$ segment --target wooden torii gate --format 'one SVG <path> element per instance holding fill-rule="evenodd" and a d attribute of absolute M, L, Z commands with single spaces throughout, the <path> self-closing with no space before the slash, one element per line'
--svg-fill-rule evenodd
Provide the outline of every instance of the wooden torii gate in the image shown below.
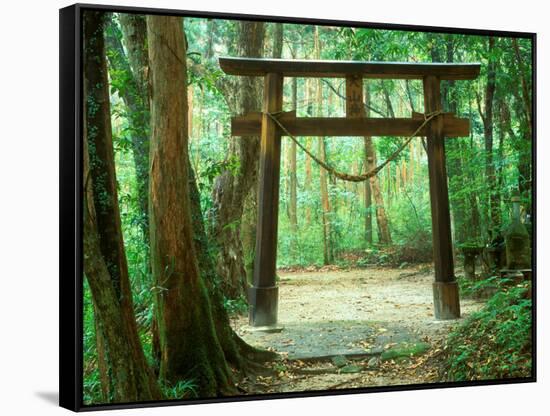
<path fill-rule="evenodd" d="M 443 113 L 434 118 L 418 131 L 425 120 L 425 115 L 417 114 L 410 118 L 366 118 L 363 99 L 363 79 L 421 79 L 423 83 L 425 114 L 433 114 L 441 111 L 440 80 L 471 80 L 478 77 L 480 70 L 480 64 L 367 62 L 360 61 L 295 60 L 224 57 L 219 59 L 222 70 L 228 75 L 255 76 L 264 76 L 264 94 L 262 111 L 232 118 L 232 136 L 261 136 L 258 220 L 253 285 L 249 290 L 250 325 L 258 327 L 277 325 L 278 289 L 276 282 L 277 228 L 278 220 L 281 138 L 284 133 L 271 116 L 275 114 L 288 133 L 294 136 L 401 136 L 408 137 L 414 134 L 427 137 L 427 146 L 431 207 L 435 279 L 433 286 L 435 319 L 455 319 L 460 317 L 459 295 L 454 270 L 444 141 L 445 137 L 469 136 L 469 120 L 457 118 L 453 114 Z M 297 118 L 295 112 L 282 113 L 284 77 L 333 77 L 346 79 L 346 118 Z"/>

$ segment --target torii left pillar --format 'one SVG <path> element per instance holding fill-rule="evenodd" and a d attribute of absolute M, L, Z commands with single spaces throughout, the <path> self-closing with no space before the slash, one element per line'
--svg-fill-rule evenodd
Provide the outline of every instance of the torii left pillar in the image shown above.
<path fill-rule="evenodd" d="M 249 319 L 250 325 L 256 327 L 276 327 L 277 323 L 278 295 L 278 288 L 276 284 L 276 263 L 279 193 L 281 142 L 281 133 L 276 124 L 266 113 L 277 113 L 282 111 L 283 91 L 283 75 L 278 73 L 267 73 L 264 78 L 264 90 L 263 111 L 261 127 L 260 172 L 259 185 L 258 220 L 253 281 L 253 285 L 249 290 L 249 302 L 250 306 Z"/>

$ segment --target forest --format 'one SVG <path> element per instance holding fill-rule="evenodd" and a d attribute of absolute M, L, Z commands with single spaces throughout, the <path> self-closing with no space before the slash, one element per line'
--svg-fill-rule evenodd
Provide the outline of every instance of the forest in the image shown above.
<path fill-rule="evenodd" d="M 105 12 L 86 10 L 83 15 L 83 257 L 84 261 L 83 336 L 83 404 L 124 403 L 157 400 L 188 399 L 400 385 L 531 377 L 532 371 L 532 296 L 533 174 L 532 43 L 530 38 L 459 34 Z M 469 135 L 444 139 L 454 267 L 460 295 L 461 319 L 434 321 L 432 292 L 434 252 L 427 137 L 382 137 L 281 137 L 275 284 L 279 287 L 278 326 L 267 332 L 249 326 L 249 289 L 254 283 L 262 153 L 260 136 L 233 136 L 231 118 L 263 110 L 263 77 L 227 75 L 220 66 L 220 57 L 424 63 L 480 63 L 480 74 L 475 80 L 441 80 L 441 111 L 469 120 Z M 284 77 L 281 108 L 300 117 L 346 117 L 346 78 Z M 361 116 L 396 119 L 426 112 L 422 79 L 363 79 Z M 357 181 L 344 180 L 345 175 L 364 178 Z"/>

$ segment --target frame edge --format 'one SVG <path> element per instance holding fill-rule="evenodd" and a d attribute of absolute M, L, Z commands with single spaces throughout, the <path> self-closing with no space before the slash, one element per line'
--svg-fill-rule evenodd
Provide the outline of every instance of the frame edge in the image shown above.
<path fill-rule="evenodd" d="M 79 238 L 80 233 L 79 196 L 80 168 L 79 153 L 80 107 L 79 103 L 80 91 L 80 37 L 79 6 L 73 5 L 59 10 L 59 191 L 59 330 L 59 405 L 70 410 L 79 411 L 82 403 L 81 341 L 79 341 L 81 332 L 81 278 Z"/>

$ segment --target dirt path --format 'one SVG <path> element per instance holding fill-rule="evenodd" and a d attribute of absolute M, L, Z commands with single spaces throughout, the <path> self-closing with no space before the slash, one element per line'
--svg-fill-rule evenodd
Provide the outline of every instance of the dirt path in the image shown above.
<path fill-rule="evenodd" d="M 273 365 L 277 375 L 247 380 L 242 387 L 251 392 L 280 392 L 425 383 L 438 381 L 436 361 L 449 329 L 461 321 L 436 321 L 433 316 L 432 289 L 433 274 L 430 267 L 418 266 L 404 269 L 373 268 L 344 271 L 279 272 L 280 282 L 279 324 L 284 327 L 280 333 L 253 332 L 247 325 L 247 320 L 244 316 L 233 322 L 235 329 L 248 342 L 259 347 L 272 349 L 280 353 L 283 359 Z M 471 300 L 460 300 L 463 319 L 481 307 L 482 303 Z"/>

